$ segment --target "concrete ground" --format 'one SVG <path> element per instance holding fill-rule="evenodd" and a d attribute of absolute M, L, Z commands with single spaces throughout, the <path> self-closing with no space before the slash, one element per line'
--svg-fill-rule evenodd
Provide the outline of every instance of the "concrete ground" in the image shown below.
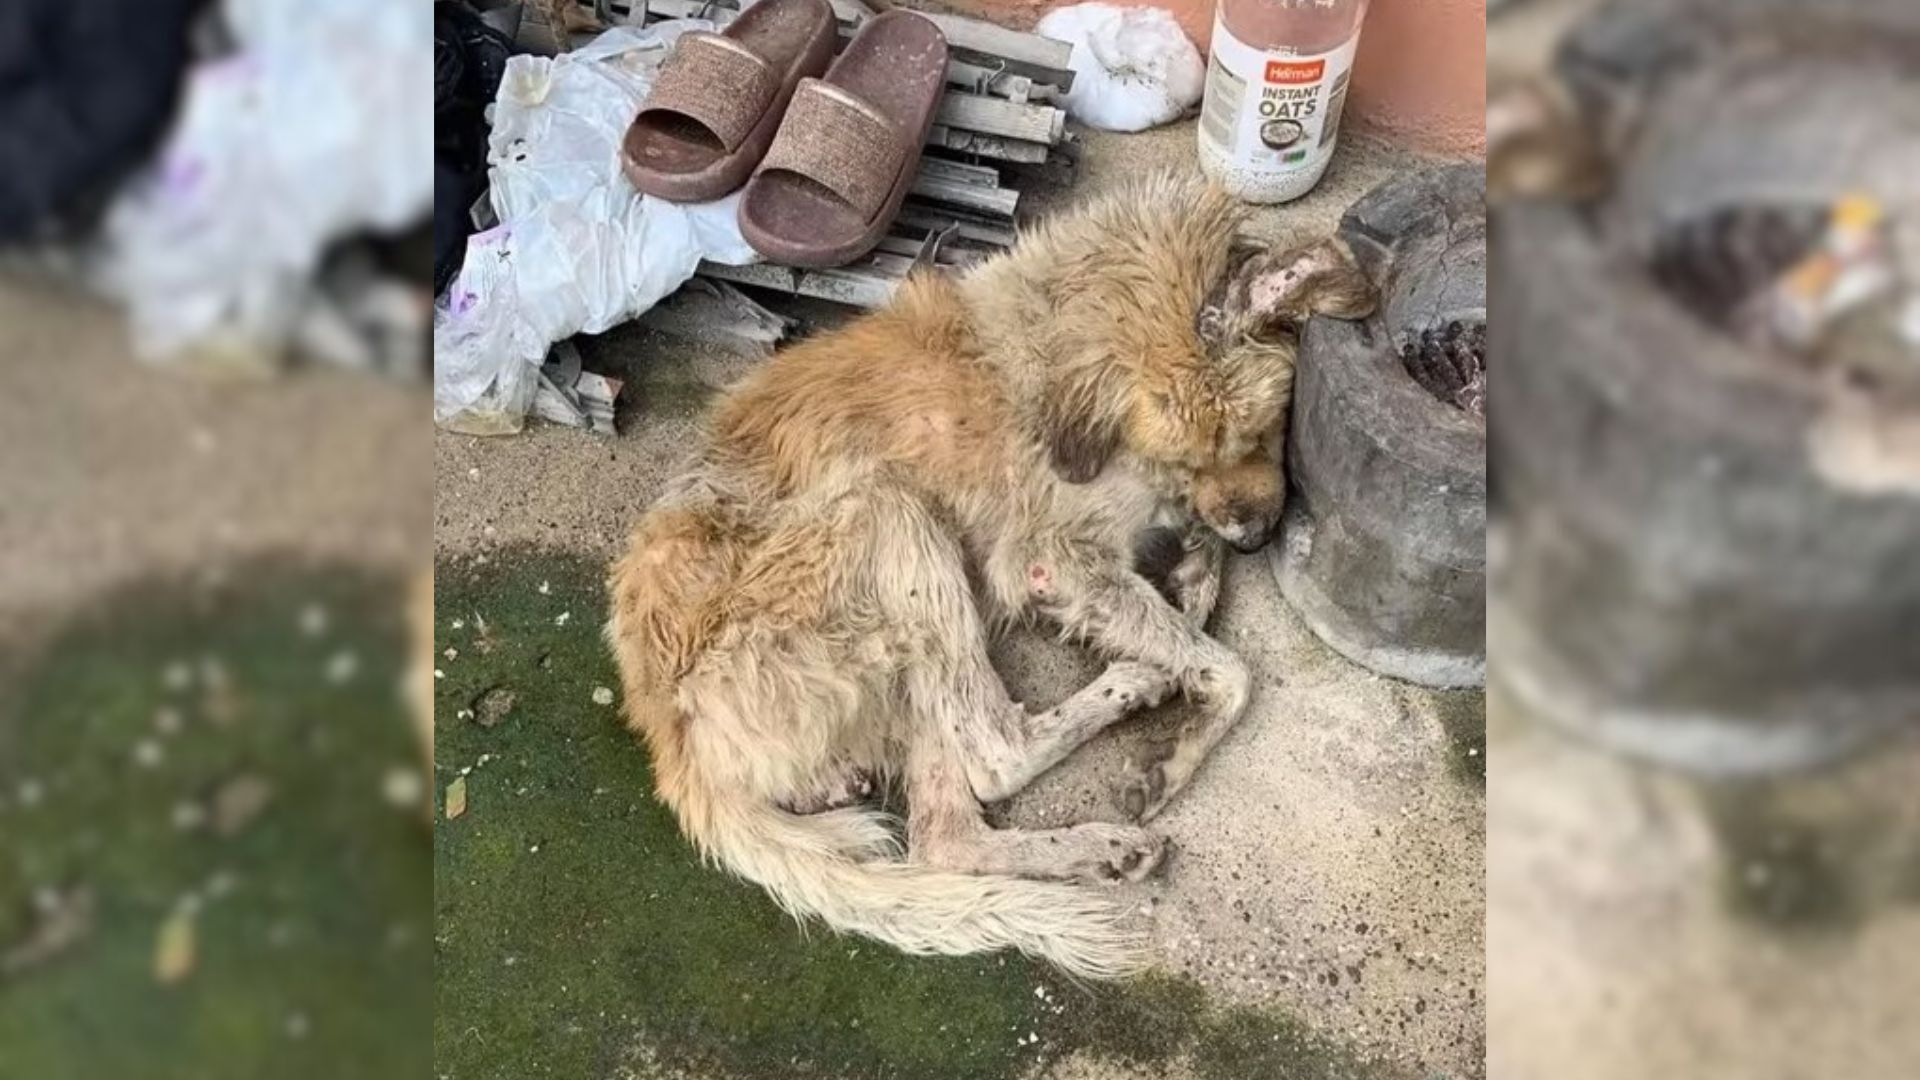
<path fill-rule="evenodd" d="M 266 556 L 354 562 L 390 572 L 420 569 L 428 546 L 430 493 L 424 437 L 428 403 L 423 387 L 407 387 L 328 370 L 304 371 L 296 378 L 208 380 L 137 363 L 118 311 L 65 285 L 19 275 L 0 275 L 0 554 L 0 653 L 115 586 L 153 578 L 218 576 L 225 567 Z"/>
<path fill-rule="evenodd" d="M 1479 1076 L 1483 1051 L 1483 805 L 1480 694 L 1435 694 L 1371 675 L 1322 646 L 1284 603 L 1263 557 L 1234 558 L 1212 631 L 1254 663 L 1260 682 L 1253 708 L 1195 784 L 1157 823 L 1178 848 L 1164 879 L 1120 893 L 1152 918 L 1160 966 L 1190 976 L 1223 1001 L 1281 1006 L 1326 1035 L 1429 1074 Z M 689 455 L 706 401 L 759 361 L 625 326 L 584 344 L 588 366 L 629 376 L 618 439 L 537 425 L 518 437 L 491 440 L 438 432 L 436 542 L 443 561 L 527 543 L 607 559 L 619 549 L 632 522 Z M 1002 810 L 1006 823 L 1027 826 L 1117 817 L 1112 798 L 1122 759 L 1164 716 L 1130 724 L 1089 746 Z M 1350 134 L 1326 181 L 1307 199 L 1257 215 L 1256 231 L 1280 244 L 1327 234 L 1348 205 L 1380 180 L 1420 163 L 1377 141 Z M 1096 191 L 1146 167 L 1196 168 L 1190 123 L 1136 136 L 1088 134 L 1076 195 Z M 1079 652 L 1036 637 L 1019 635 L 1003 644 L 1000 663 L 1016 695 L 1032 703 L 1052 703 L 1091 678 L 1096 668 Z M 1054 1063 L 1052 1076 L 1128 1076 L 1122 1065 L 1092 1059 Z"/>

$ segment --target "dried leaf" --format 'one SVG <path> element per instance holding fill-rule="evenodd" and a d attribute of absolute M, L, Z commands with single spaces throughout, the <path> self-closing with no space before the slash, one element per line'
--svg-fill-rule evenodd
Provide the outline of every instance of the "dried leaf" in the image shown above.
<path fill-rule="evenodd" d="M 445 817 L 451 821 L 465 813 L 467 805 L 467 789 L 466 778 L 462 776 L 457 778 L 448 785 L 445 794 Z"/>
<path fill-rule="evenodd" d="M 161 926 L 155 951 L 154 974 L 158 982 L 169 985 L 179 982 L 192 973 L 196 958 L 196 928 L 193 914 L 190 908 L 183 906 L 176 908 Z"/>

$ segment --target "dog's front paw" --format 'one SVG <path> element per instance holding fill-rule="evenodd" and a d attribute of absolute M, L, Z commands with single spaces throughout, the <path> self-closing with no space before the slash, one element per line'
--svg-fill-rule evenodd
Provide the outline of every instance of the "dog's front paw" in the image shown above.
<path fill-rule="evenodd" d="M 1119 799 L 1121 808 L 1129 820 L 1142 823 L 1150 820 L 1165 808 L 1169 795 L 1165 761 L 1156 761 L 1143 766 L 1129 766 L 1130 774 L 1121 786 Z"/>
<path fill-rule="evenodd" d="M 1127 709 L 1151 708 L 1159 706 L 1172 696 L 1176 688 L 1176 682 L 1169 673 L 1155 666 L 1135 661 L 1116 661 L 1111 663 L 1104 674 L 1103 681 L 1107 683 L 1106 694 L 1117 696 L 1120 706 Z"/>
<path fill-rule="evenodd" d="M 1141 829 L 1129 827 L 1115 827 L 1113 836 L 1108 839 L 1108 852 L 1105 858 L 1095 869 L 1095 876 L 1100 880 L 1110 882 L 1128 881 L 1137 882 L 1144 880 L 1161 867 L 1169 851 L 1169 844 L 1165 837 Z"/>

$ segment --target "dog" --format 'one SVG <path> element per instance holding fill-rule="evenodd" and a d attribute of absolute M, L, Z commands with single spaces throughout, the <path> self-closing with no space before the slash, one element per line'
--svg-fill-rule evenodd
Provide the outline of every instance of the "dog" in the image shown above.
<path fill-rule="evenodd" d="M 1285 494 L 1279 466 L 1298 330 L 1311 313 L 1359 319 L 1373 310 L 1373 291 L 1338 240 L 1276 255 L 1242 238 L 1243 210 L 1219 189 L 1158 175 L 1037 225 L 1013 249 L 958 276 L 910 276 L 887 308 L 780 353 L 721 399 L 700 457 L 643 516 L 610 576 L 609 641 L 621 673 L 626 720 L 650 746 L 657 792 L 704 855 L 766 888 L 787 909 L 916 953 L 964 954 L 1012 946 L 1086 978 L 1137 971 L 1142 944 L 1110 901 L 1069 881 L 1139 880 L 1160 864 L 1166 842 L 1142 827 L 1191 781 L 1208 752 L 1243 713 L 1253 690 L 1247 665 L 1201 629 L 1217 594 L 1224 545 L 1255 551 L 1273 532 Z M 1007 798 L 1101 729 L 1179 690 L 1199 709 L 1166 754 L 1125 778 L 1120 798 L 1132 822 L 1024 832 L 989 828 L 980 805 Z M 987 659 L 990 634 L 1013 623 L 1042 618 L 1112 658 L 1103 675 L 1056 707 L 1032 713 L 1011 698 Z M 1169 529 L 1180 548 L 1159 589 L 1133 568 L 1139 539 Z M 881 812 L 858 804 L 876 780 L 902 782 L 907 800 L 905 852 Z"/>

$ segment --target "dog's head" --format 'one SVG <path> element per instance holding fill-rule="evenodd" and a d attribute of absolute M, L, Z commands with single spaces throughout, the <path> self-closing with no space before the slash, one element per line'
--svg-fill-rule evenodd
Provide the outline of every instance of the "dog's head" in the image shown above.
<path fill-rule="evenodd" d="M 1270 540 L 1284 510 L 1286 487 L 1281 465 L 1276 455 L 1260 452 L 1241 462 L 1223 467 L 1199 470 L 1193 477 L 1189 496 L 1193 512 L 1207 527 L 1240 552 L 1251 553 L 1260 549 Z"/>
<path fill-rule="evenodd" d="M 1254 244 L 1235 244 L 1183 325 L 1140 336 L 1111 366 L 1079 369 L 1057 383 L 1041 410 L 1043 429 L 1055 469 L 1072 483 L 1089 481 L 1123 448 L 1171 481 L 1171 496 L 1187 498 L 1203 521 L 1239 550 L 1256 550 L 1271 535 L 1284 499 L 1280 454 L 1299 333 L 1307 319 L 1316 314 L 1348 319 L 1367 317 L 1374 310 L 1375 292 L 1343 241 L 1329 239 L 1278 254 Z"/>

